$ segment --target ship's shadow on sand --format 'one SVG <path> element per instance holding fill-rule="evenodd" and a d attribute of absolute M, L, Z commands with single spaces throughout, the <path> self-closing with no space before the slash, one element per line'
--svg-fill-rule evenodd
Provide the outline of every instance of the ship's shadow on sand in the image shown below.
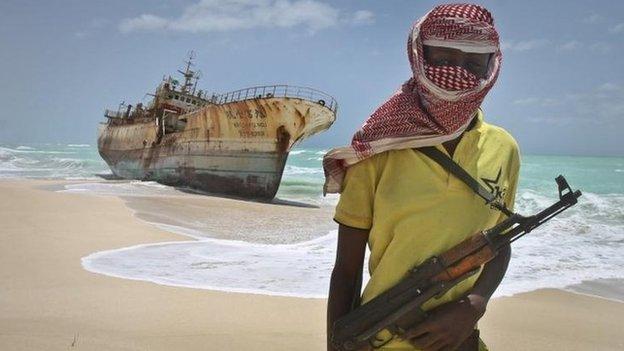
<path fill-rule="evenodd" d="M 99 173 L 101 174 L 96 174 L 94 175 L 105 180 L 124 180 L 124 178 L 117 176 L 113 174 Z"/>
<path fill-rule="evenodd" d="M 296 201 L 277 198 L 270 199 L 252 198 L 248 198 L 222 194 L 206 192 L 186 187 L 181 187 L 173 186 L 178 191 L 190 194 L 202 195 L 207 196 L 223 198 L 235 200 L 252 202 L 271 205 L 290 206 L 308 208 L 321 208 L 317 205 Z"/>
<path fill-rule="evenodd" d="M 320 208 L 320 206 L 302 202 L 277 198 L 270 199 L 252 198 L 248 198 L 231 195 L 207 192 L 187 187 L 164 184 L 171 187 L 177 191 L 189 194 L 223 198 L 235 200 L 252 202 L 273 205 L 290 206 L 308 208 Z M 94 175 L 103 179 L 111 181 L 116 180 L 128 180 L 125 178 L 119 177 L 113 174 L 100 173 Z"/>

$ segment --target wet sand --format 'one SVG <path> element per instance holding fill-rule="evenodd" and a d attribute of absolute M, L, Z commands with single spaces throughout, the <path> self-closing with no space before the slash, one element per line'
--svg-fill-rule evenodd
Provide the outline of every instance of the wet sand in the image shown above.
<path fill-rule="evenodd" d="M 58 181 L 0 181 L 0 350 L 323 350 L 325 342 L 325 300 L 230 293 L 164 286 L 146 282 L 121 279 L 90 273 L 82 268 L 80 259 L 94 252 L 139 244 L 189 239 L 159 229 L 136 218 L 123 200 L 114 196 L 92 196 L 49 191 Z M 480 324 L 483 337 L 492 350 L 620 350 L 624 348 L 621 326 L 624 321 L 624 303 L 551 288 L 493 300 Z M 257 218 L 269 214 L 274 217 L 267 223 L 287 223 L 293 215 L 314 217 L 314 208 L 297 207 L 296 213 L 278 206 L 211 198 L 216 216 L 234 211 L 255 211 Z M 230 229 L 238 223 L 228 217 L 220 225 Z M 593 292 L 606 290 L 595 284 L 590 283 Z M 153 203 L 155 212 L 159 205 Z"/>
<path fill-rule="evenodd" d="M 331 220 L 333 213 L 333 208 L 313 206 L 295 202 L 260 203 L 234 199 L 200 195 L 189 195 L 173 197 L 134 197 L 126 196 L 122 197 L 138 218 L 150 222 L 183 227 L 198 231 L 200 236 L 204 233 L 210 233 L 210 237 L 217 239 L 240 240 L 251 242 L 271 244 L 280 244 L 306 241 L 328 233 L 331 229 L 337 229 L 337 225 Z"/>

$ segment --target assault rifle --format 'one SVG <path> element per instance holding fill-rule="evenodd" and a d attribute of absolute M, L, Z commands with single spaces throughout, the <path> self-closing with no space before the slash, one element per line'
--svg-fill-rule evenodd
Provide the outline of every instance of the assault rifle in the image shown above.
<path fill-rule="evenodd" d="M 495 226 L 472 236 L 440 255 L 432 257 L 416 267 L 412 268 L 398 284 L 336 321 L 332 328 L 331 343 L 340 350 L 357 350 L 369 345 L 376 349 L 393 339 L 381 339 L 376 335 L 383 330 L 399 336 L 426 318 L 426 313 L 420 308 L 424 303 L 434 297 L 439 297 L 463 280 L 477 273 L 480 267 L 495 257 L 500 250 L 575 204 L 581 195 L 580 190 L 572 191 L 564 177 L 560 175 L 556 179 L 559 195 L 559 201 L 535 215 L 525 216 L 510 212 L 510 216 Z"/>

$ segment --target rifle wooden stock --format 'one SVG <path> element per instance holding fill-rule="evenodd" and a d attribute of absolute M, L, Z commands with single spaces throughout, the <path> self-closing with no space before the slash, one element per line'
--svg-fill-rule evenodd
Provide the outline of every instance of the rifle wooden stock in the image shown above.
<path fill-rule="evenodd" d="M 485 234 L 481 232 L 470 237 L 439 256 L 439 258 L 444 266 L 446 267 L 444 271 L 433 277 L 432 280 L 436 282 L 443 281 L 451 281 L 463 275 L 480 267 L 495 257 L 498 252 L 494 252 L 489 243 Z"/>

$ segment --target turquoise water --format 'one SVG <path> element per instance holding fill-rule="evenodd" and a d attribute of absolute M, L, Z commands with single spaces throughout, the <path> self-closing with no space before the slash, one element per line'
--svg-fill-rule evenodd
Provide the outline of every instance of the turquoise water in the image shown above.
<path fill-rule="evenodd" d="M 604 278 L 624 278 L 624 158 L 609 157 L 542 156 L 524 155 L 522 159 L 519 187 L 516 199 L 516 211 L 527 216 L 547 207 L 558 199 L 555 176 L 563 174 L 574 189 L 581 189 L 584 193 L 577 205 L 558 216 L 542 227 L 514 243 L 510 267 L 497 294 L 503 295 L 545 287 L 563 287 L 583 281 Z M 335 252 L 335 232 L 303 243 L 285 233 L 281 245 L 253 242 L 234 242 L 214 239 L 214 234 L 197 228 L 209 227 L 210 218 L 194 218 L 192 227 L 162 227 L 192 237 L 196 241 L 173 245 L 166 244 L 111 251 L 91 256 L 82 261 L 88 269 L 104 274 L 165 284 L 232 291 L 246 291 L 301 296 L 321 296 L 325 294 Z M 106 181 L 96 174 L 110 174 L 110 170 L 100 158 L 95 145 L 55 144 L 26 144 L 18 145 L 0 144 L 0 178 L 71 179 L 76 183 L 65 187 L 70 191 L 128 196 L 167 196 L 172 194 L 170 188 L 151 182 L 125 181 Z M 337 203 L 338 195 L 322 197 L 323 173 L 321 162 L 327 149 L 315 148 L 299 149 L 291 151 L 277 196 L 281 199 L 303 202 L 329 208 Z M 188 269 L 199 265 L 207 268 L 200 271 Z M 252 275 L 249 267 L 263 267 Z M 284 267 L 296 267 L 296 274 Z"/>
<path fill-rule="evenodd" d="M 96 174 L 112 174 L 105 163 L 100 157 L 96 147 L 86 144 L 27 144 L 13 145 L 0 143 L 0 178 L 59 179 L 97 179 Z"/>
<path fill-rule="evenodd" d="M 587 192 L 598 194 L 624 194 L 624 158 L 612 157 L 589 157 L 567 156 L 524 156 L 522 160 L 520 183 L 520 188 L 533 190 L 539 192 L 555 194 L 556 189 L 552 181 L 558 174 L 563 174 L 571 185 L 573 184 Z"/>
<path fill-rule="evenodd" d="M 0 143 L 0 178 L 37 178 L 60 179 L 98 179 L 97 174 L 112 174 L 105 163 L 100 157 L 96 145 L 78 144 L 28 144 L 14 145 Z M 569 183 L 588 192 L 601 195 L 612 194 L 624 194 L 624 158 L 610 157 L 544 156 L 524 155 L 522 161 L 519 189 L 534 191 L 541 194 L 554 197 L 556 193 L 554 178 L 560 174 L 564 174 Z M 292 199 L 309 199 L 317 202 L 322 195 L 323 174 L 322 165 L 322 158 L 328 149 L 318 148 L 294 149 L 289 156 L 280 188 L 277 196 Z"/>

